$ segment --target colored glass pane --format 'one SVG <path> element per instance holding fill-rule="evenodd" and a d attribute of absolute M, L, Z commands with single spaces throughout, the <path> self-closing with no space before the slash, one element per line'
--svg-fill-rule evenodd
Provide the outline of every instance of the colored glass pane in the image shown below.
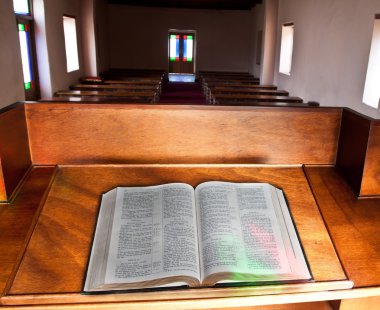
<path fill-rule="evenodd" d="M 186 42 L 186 61 L 191 62 L 193 58 L 193 38 L 192 36 L 188 36 Z"/>
<path fill-rule="evenodd" d="M 25 25 L 23 24 L 18 24 L 18 27 L 19 31 L 25 31 Z"/>
<path fill-rule="evenodd" d="M 29 0 L 13 0 L 14 12 L 18 14 L 22 14 L 26 15 L 30 14 L 29 5 Z"/>
<path fill-rule="evenodd" d="M 32 79 L 31 69 L 30 52 L 30 41 L 29 43 L 30 38 L 28 32 L 24 31 L 25 30 L 20 30 L 21 28 L 25 29 L 25 27 L 20 27 L 23 24 L 19 24 L 19 38 L 20 44 L 22 62 L 24 81 L 24 83 L 30 83 Z"/>
<path fill-rule="evenodd" d="M 183 60 L 185 63 L 187 56 L 187 36 L 184 36 L 183 43 Z"/>
<path fill-rule="evenodd" d="M 177 56 L 177 36 L 175 35 L 170 35 L 170 42 L 169 40 L 170 50 L 169 55 L 170 61 L 175 61 Z"/>
<path fill-rule="evenodd" d="M 26 91 L 27 90 L 31 89 L 31 82 L 27 82 L 29 83 L 24 83 L 24 87 Z"/>

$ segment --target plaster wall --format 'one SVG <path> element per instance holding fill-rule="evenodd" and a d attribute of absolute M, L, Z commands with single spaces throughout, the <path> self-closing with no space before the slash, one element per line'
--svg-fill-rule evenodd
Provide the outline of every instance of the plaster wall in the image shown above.
<path fill-rule="evenodd" d="M 263 42 L 264 36 L 263 32 L 264 26 L 264 5 L 256 5 L 251 11 L 252 34 L 251 35 L 251 50 L 250 69 L 250 73 L 256 77 L 260 77 L 261 73 L 261 67 L 263 55 Z M 259 40 L 259 32 L 261 32 L 261 54 L 259 51 L 260 47 Z M 257 61 L 259 56 L 259 63 Z"/>
<path fill-rule="evenodd" d="M 196 70 L 248 71 L 251 57 L 251 20 L 252 16 L 250 11 L 195 10 L 191 9 L 148 8 L 120 5 L 109 5 L 109 27 L 108 31 L 109 45 L 110 67 L 168 69 L 168 29 L 196 30 Z"/>
<path fill-rule="evenodd" d="M 0 95 L 0 108 L 7 106 L 17 101 L 21 101 L 25 100 L 25 95 L 23 87 L 23 78 L 20 48 L 17 29 L 17 26 L 13 9 L 13 0 L 2 0 L 0 3 L 0 10 L 1 14 L 0 23 L 0 81 L 1 88 Z"/>
<path fill-rule="evenodd" d="M 374 23 L 374 17 L 376 13 L 380 13 L 380 0 L 326 0 L 322 1 L 288 0 L 279 0 L 278 30 L 276 54 L 275 77 L 274 82 L 281 89 L 289 90 L 291 95 L 301 96 L 306 101 L 317 101 L 323 106 L 345 106 L 372 117 L 380 119 L 380 111 L 363 104 L 362 100 Z M 281 32 L 281 25 L 288 22 L 294 22 L 294 40 L 292 69 L 290 76 L 278 73 Z"/>

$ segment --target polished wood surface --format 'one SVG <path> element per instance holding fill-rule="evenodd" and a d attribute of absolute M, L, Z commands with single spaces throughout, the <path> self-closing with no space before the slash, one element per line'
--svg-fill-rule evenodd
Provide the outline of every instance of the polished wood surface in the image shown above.
<path fill-rule="evenodd" d="M 138 85 L 118 84 L 75 84 L 71 86 L 70 85 L 70 89 L 75 90 L 113 90 L 124 91 L 122 90 L 131 91 L 156 91 L 158 90 L 158 86 L 154 85 Z"/>
<path fill-rule="evenodd" d="M 52 104 L 26 104 L 27 118 L 33 162 L 37 164 L 122 163 L 246 163 L 269 164 L 291 164 L 316 163 L 333 164 L 335 160 L 341 113 L 340 108 L 265 108 L 243 107 L 189 106 L 108 105 Z"/>
<path fill-rule="evenodd" d="M 315 281 L 314 290 L 327 285 L 341 288 L 349 286 L 324 224 L 301 167 L 270 167 L 246 165 L 242 166 L 206 165 L 126 165 L 122 166 L 60 166 L 21 263 L 14 281 L 6 295 L 79 293 L 82 287 L 101 194 L 117 186 L 140 186 L 176 182 L 186 182 L 194 186 L 207 180 L 221 180 L 239 182 L 268 182 L 284 190 L 294 220 Z M 202 298 L 202 289 L 172 291 L 169 295 L 176 298 Z M 221 289 L 214 290 L 204 289 L 205 296 L 225 296 L 231 289 Z M 124 296 L 124 298 L 154 298 L 157 292 L 150 295 L 142 294 Z M 277 293 L 284 290 L 287 286 L 273 286 L 267 293 Z M 240 292 L 248 296 L 255 293 L 255 288 L 246 287 Z M 308 290 L 309 284 L 298 284 L 298 291 Z M 54 296 L 51 296 L 50 302 L 54 302 Z M 11 296 L 16 301 L 18 296 Z M 288 290 L 292 290 L 290 283 Z"/>
<path fill-rule="evenodd" d="M 304 102 L 268 102 L 252 101 L 254 102 L 246 101 L 231 101 L 229 100 L 225 101 L 217 100 L 219 101 L 213 105 L 220 106 L 252 106 L 261 107 L 259 106 L 266 107 L 290 107 L 295 108 L 299 107 L 303 108 L 314 107 L 315 109 L 316 105 L 314 103 Z"/>
<path fill-rule="evenodd" d="M 211 83 L 213 82 L 208 82 L 207 81 L 206 86 L 212 89 L 218 90 L 219 89 L 228 88 L 257 89 L 265 89 L 276 90 L 277 88 L 277 86 L 273 85 L 265 85 L 249 84 L 245 84 L 233 83 L 235 84 L 221 82 L 217 82 Z"/>
<path fill-rule="evenodd" d="M 266 102 L 264 101 L 271 102 L 296 102 L 300 103 L 303 102 L 302 98 L 296 97 L 287 96 L 271 95 L 264 95 L 256 94 L 258 95 L 242 94 L 219 94 L 215 95 L 215 101 L 217 104 L 219 100 L 224 102 L 228 100 L 233 101 L 249 101 L 256 102 L 254 101 L 262 102 Z"/>
<path fill-rule="evenodd" d="M 276 90 L 256 88 L 232 88 L 225 87 L 221 88 L 216 88 L 211 91 L 211 94 L 217 95 L 218 94 L 255 94 L 268 95 L 283 96 L 287 96 L 290 94 L 286 91 L 282 90 Z"/>
<path fill-rule="evenodd" d="M 80 90 L 64 90 L 60 91 L 57 91 L 54 95 L 58 97 L 77 96 L 81 97 L 86 96 L 92 96 L 99 97 L 97 96 L 106 97 L 127 97 L 133 99 L 138 99 L 143 98 L 148 100 L 152 100 L 156 94 L 155 91 L 112 91 Z"/>
<path fill-rule="evenodd" d="M 133 80 L 104 80 L 103 84 L 110 84 L 133 85 L 157 85 L 161 83 L 161 79 L 151 80 L 153 79 L 137 79 Z"/>
<path fill-rule="evenodd" d="M 31 159 L 30 155 L 28 137 L 24 106 L 20 104 L 16 105 L 0 114 L 0 201 L 8 201 L 16 189 L 19 183 L 31 165 Z"/>
<path fill-rule="evenodd" d="M 23 252 L 29 231 L 32 227 L 34 221 L 38 215 L 39 206 L 43 201 L 44 195 L 48 189 L 54 173 L 54 167 L 39 167 L 31 170 L 21 187 L 17 196 L 11 204 L 0 204 L 0 295 L 2 295 L 7 283 Z"/>
<path fill-rule="evenodd" d="M 349 278 L 353 280 L 355 287 L 369 287 L 380 286 L 380 199 L 358 199 L 348 183 L 344 179 L 335 167 L 306 167 L 305 171 L 308 177 L 313 192 L 329 231 L 333 242 L 340 257 L 344 268 Z"/>
<path fill-rule="evenodd" d="M 372 120 L 370 130 L 365 162 L 363 174 L 363 179 L 361 185 L 360 196 L 376 196 L 380 197 L 380 121 Z"/>

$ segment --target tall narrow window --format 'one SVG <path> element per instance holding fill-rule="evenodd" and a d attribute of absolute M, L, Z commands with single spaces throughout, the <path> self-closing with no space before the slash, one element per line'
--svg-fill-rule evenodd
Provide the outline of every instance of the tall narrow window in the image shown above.
<path fill-rule="evenodd" d="M 76 25 L 76 21 L 74 17 L 63 16 L 63 24 L 64 32 L 65 46 L 66 54 L 67 68 L 67 72 L 71 72 L 79 69 L 79 64 L 78 51 L 77 42 Z"/>
<path fill-rule="evenodd" d="M 280 61 L 279 72 L 285 74 L 290 75 L 292 63 L 293 44 L 294 30 L 294 24 L 292 23 L 287 23 L 282 26 L 281 48 L 280 55 Z"/>
<path fill-rule="evenodd" d="M 375 108 L 379 108 L 380 94 L 380 58 L 380 15 L 376 15 L 374 25 L 372 40 L 370 51 L 365 84 L 363 97 L 363 101 L 365 104 Z"/>
<path fill-rule="evenodd" d="M 191 62 L 193 59 L 193 36 L 191 35 L 184 35 L 184 39 L 183 56 L 183 61 L 187 62 L 185 61 Z"/>
<path fill-rule="evenodd" d="M 33 19 L 30 1 L 28 0 L 13 0 L 14 11 L 16 16 L 19 38 L 20 45 L 23 74 L 24 79 L 25 99 L 28 100 L 35 100 L 39 99 L 38 78 L 36 60 L 36 56 L 34 43 L 33 28 Z"/>

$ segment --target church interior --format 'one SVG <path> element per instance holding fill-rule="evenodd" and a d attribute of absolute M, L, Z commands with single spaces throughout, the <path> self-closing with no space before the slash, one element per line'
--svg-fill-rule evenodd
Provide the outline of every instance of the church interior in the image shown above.
<path fill-rule="evenodd" d="M 0 309 L 217 309 L 265 309 L 269 310 L 304 309 L 380 309 L 380 85 L 380 0 L 220 0 L 1 0 L 0 8 Z M 138 187 L 183 182 L 195 187 L 205 181 L 269 183 L 283 191 L 312 277 L 311 281 L 267 282 L 259 284 L 192 288 L 164 288 L 100 294 L 85 294 L 83 288 L 102 194 L 116 187 Z"/>

